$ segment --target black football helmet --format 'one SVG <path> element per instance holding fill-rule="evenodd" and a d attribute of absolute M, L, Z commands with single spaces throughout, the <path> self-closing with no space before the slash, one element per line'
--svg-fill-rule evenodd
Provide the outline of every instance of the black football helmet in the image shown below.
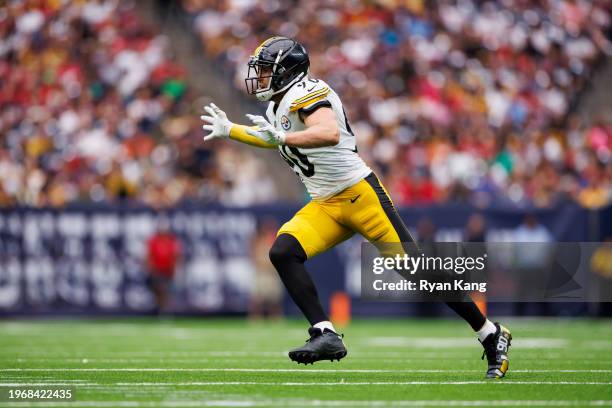
<path fill-rule="evenodd" d="M 273 37 L 264 41 L 255 51 L 248 63 L 248 73 L 245 82 L 248 94 L 255 94 L 259 100 L 266 101 L 270 100 L 273 95 L 283 92 L 306 75 L 309 67 L 309 57 L 305 48 L 299 43 L 291 39 L 284 37 Z M 266 87 L 260 89 L 260 80 L 270 78 Z"/>

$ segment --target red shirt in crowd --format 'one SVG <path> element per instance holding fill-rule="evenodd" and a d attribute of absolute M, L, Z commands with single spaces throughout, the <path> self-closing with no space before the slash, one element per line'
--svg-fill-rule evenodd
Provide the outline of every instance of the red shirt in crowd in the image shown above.
<path fill-rule="evenodd" d="M 180 241 L 175 235 L 167 232 L 158 232 L 151 237 L 148 242 L 148 263 L 151 273 L 155 275 L 169 277 L 173 277 L 177 265 L 181 250 Z"/>

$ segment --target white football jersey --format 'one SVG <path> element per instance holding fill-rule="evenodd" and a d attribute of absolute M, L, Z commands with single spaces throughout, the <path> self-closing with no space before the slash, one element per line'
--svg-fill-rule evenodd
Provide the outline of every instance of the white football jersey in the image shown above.
<path fill-rule="evenodd" d="M 304 130 L 306 126 L 299 116 L 299 111 L 306 113 L 311 112 L 322 106 L 330 107 L 335 113 L 340 135 L 338 145 L 316 148 L 299 148 L 287 146 L 279 146 L 280 153 L 283 158 L 298 175 L 313 199 L 325 199 L 355 184 L 368 175 L 371 170 L 357 153 L 356 141 L 349 124 L 340 98 L 324 81 L 306 77 L 288 89 L 276 108 L 275 102 L 270 102 L 266 114 L 269 122 L 273 124 L 276 128 L 287 133 Z"/>

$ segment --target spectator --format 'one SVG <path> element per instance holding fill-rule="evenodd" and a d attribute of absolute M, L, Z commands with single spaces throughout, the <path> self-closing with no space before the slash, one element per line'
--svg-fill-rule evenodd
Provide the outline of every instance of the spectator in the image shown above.
<path fill-rule="evenodd" d="M 593 286 L 593 290 L 597 291 L 600 302 L 598 305 L 598 311 L 600 316 L 612 316 L 612 303 L 609 302 L 612 291 L 612 236 L 607 236 L 604 241 L 594 252 L 590 261 L 591 271 L 594 275 L 595 283 Z"/>
<path fill-rule="evenodd" d="M 514 233 L 514 242 L 535 243 L 548 243 L 553 241 L 552 235 L 547 228 L 539 223 L 536 217 L 532 214 L 528 213 L 525 217 L 522 224 L 517 227 Z"/>
<path fill-rule="evenodd" d="M 471 215 L 468 219 L 465 231 L 464 242 L 486 242 L 486 230 L 485 221 L 484 217 L 480 214 L 476 213 Z"/>
<path fill-rule="evenodd" d="M 249 312 L 249 316 L 256 319 L 265 316 L 276 318 L 282 316 L 282 310 L 283 288 L 276 271 L 270 261 L 268 254 L 270 248 L 275 239 L 278 228 L 274 220 L 263 219 L 258 230 L 254 236 L 251 243 L 251 256 L 255 271 L 253 288 L 251 294 Z"/>
<path fill-rule="evenodd" d="M 553 267 L 554 247 L 548 244 L 553 242 L 552 235 L 545 226 L 541 225 L 533 214 L 527 214 L 523 222 L 514 232 L 514 245 L 516 250 L 513 264 L 519 291 L 518 298 L 515 304 L 515 313 L 519 316 L 525 316 L 530 306 L 535 314 L 547 315 L 550 307 L 545 302 L 542 282 L 545 277 L 549 276 L 549 270 Z M 532 302 L 528 303 L 521 300 L 541 298 L 543 302 Z"/>
<path fill-rule="evenodd" d="M 435 235 L 436 229 L 435 225 L 432 220 L 428 217 L 423 217 L 418 220 L 417 225 L 417 238 L 419 245 L 423 245 L 430 246 L 436 242 Z"/>
<path fill-rule="evenodd" d="M 154 235 L 150 237 L 147 243 L 147 263 L 149 274 L 150 287 L 155 297 L 157 309 L 158 313 L 164 312 L 168 306 L 167 301 L 172 282 L 181 256 L 181 245 L 178 237 L 172 233 L 168 220 L 161 220 Z"/>

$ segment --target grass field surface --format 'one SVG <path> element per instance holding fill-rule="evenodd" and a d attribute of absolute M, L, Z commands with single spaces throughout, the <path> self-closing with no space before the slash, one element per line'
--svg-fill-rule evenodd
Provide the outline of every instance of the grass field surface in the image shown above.
<path fill-rule="evenodd" d="M 301 407 L 321 406 L 340 407 L 526 406 L 612 406 L 612 320 L 504 319 L 503 323 L 513 332 L 509 374 L 502 380 L 484 380 L 486 362 L 481 360 L 482 348 L 466 325 L 457 320 L 358 320 L 342 330 L 350 354 L 340 362 L 321 362 L 306 366 L 291 362 L 286 355 L 288 349 L 302 344 L 307 337 L 306 326 L 303 321 L 255 322 L 203 318 L 199 319 L 45 320 L 0 320 L 0 407 L 27 406 L 112 407 L 188 407 L 199 406 L 248 407 L 252 406 Z M 8 389 L 37 388 L 70 388 L 74 394 L 73 401 L 18 402 L 7 398 Z"/>

